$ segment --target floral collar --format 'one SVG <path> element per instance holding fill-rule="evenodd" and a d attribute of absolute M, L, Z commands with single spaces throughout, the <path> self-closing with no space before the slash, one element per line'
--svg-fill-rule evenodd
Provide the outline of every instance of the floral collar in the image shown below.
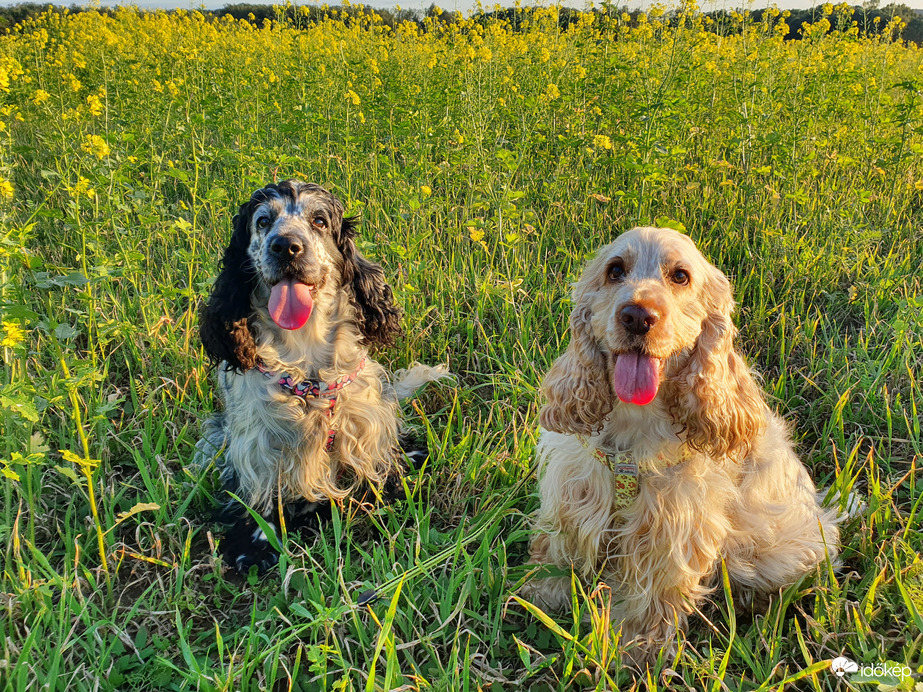
<path fill-rule="evenodd" d="M 290 375 L 283 373 L 279 374 L 268 369 L 262 359 L 258 359 L 256 363 L 256 369 L 270 379 L 275 379 L 281 388 L 296 396 L 307 399 L 316 398 L 332 399 L 331 408 L 332 409 L 339 392 L 357 378 L 365 366 L 367 358 L 363 357 L 355 370 L 348 374 L 341 376 L 330 382 L 308 379 L 296 383 Z"/>
<path fill-rule="evenodd" d="M 639 493 L 639 483 L 640 477 L 638 464 L 634 461 L 629 451 L 618 451 L 607 453 L 589 441 L 585 435 L 576 435 L 577 438 L 593 457 L 607 468 L 614 474 L 615 496 L 614 504 L 617 509 L 624 509 L 630 506 Z M 689 456 L 684 445 L 679 459 L 672 462 L 668 466 L 677 465 L 687 460 Z"/>
<path fill-rule="evenodd" d="M 366 365 L 367 357 L 363 357 L 354 371 L 348 374 L 341 376 L 330 382 L 308 379 L 296 383 L 291 376 L 285 373 L 276 373 L 268 369 L 262 359 L 258 359 L 256 363 L 256 369 L 269 379 L 275 380 L 280 387 L 292 395 L 305 399 L 325 399 L 329 401 L 329 407 L 323 412 L 328 418 L 332 418 L 338 395 L 344 388 L 356 379 Z M 337 430 L 329 428 L 325 448 L 328 453 L 333 450 Z"/>

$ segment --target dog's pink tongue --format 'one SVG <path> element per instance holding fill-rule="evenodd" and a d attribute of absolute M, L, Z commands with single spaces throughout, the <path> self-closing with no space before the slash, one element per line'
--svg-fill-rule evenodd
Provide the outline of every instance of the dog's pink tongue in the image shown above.
<path fill-rule="evenodd" d="M 309 285 L 290 279 L 284 279 L 272 287 L 268 307 L 271 316 L 275 323 L 283 329 L 294 330 L 301 328 L 310 317 L 313 307 L 313 301 Z"/>
<path fill-rule="evenodd" d="M 613 379 L 616 393 L 621 401 L 643 406 L 649 404 L 656 396 L 659 386 L 660 373 L 659 360 L 637 352 L 626 352 L 618 355 L 615 363 Z"/>

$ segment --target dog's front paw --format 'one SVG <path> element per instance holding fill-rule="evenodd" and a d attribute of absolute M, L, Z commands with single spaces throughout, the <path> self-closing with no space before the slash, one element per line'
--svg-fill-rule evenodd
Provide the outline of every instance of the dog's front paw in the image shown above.
<path fill-rule="evenodd" d="M 556 613 L 565 612 L 572 603 L 572 582 L 570 577 L 548 576 L 539 576 L 533 578 L 522 586 L 518 593 L 520 597 L 536 606 L 547 613 Z"/>
<path fill-rule="evenodd" d="M 622 661 L 624 665 L 634 668 L 638 671 L 643 672 L 648 668 L 652 668 L 660 661 L 669 664 L 674 661 L 678 653 L 678 646 L 675 627 L 665 621 L 648 629 L 640 629 L 637 625 L 633 626 L 626 623 L 622 623 Z"/>
<path fill-rule="evenodd" d="M 404 457 L 409 468 L 415 470 L 419 470 L 427 460 L 429 456 L 428 448 L 425 437 L 420 438 L 407 431 L 403 431 L 399 437 L 400 454 Z"/>
<path fill-rule="evenodd" d="M 279 555 L 272 543 L 278 543 L 275 525 L 267 520 L 267 524 L 274 533 L 272 538 L 268 537 L 261 527 L 250 517 L 238 519 L 225 533 L 224 553 L 226 561 L 234 566 L 240 575 L 247 575 L 251 567 L 255 565 L 259 574 L 263 574 L 277 564 L 279 560 Z"/>

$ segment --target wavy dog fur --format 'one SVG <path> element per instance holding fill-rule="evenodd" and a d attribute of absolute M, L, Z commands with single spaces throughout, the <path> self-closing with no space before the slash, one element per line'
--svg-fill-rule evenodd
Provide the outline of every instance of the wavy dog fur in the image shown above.
<path fill-rule="evenodd" d="M 207 355 L 219 368 L 218 383 L 225 410 L 206 420 L 198 450 L 199 463 L 219 458 L 226 482 L 251 506 L 268 514 L 279 502 L 342 500 L 360 485 L 378 487 L 400 474 L 398 399 L 383 367 L 366 356 L 369 344 L 389 344 L 399 332 L 399 313 L 381 267 L 363 257 L 355 246 L 356 226 L 337 198 L 320 186 L 289 180 L 257 190 L 234 218 L 232 237 L 223 257 L 213 291 L 200 313 L 200 335 Z M 313 287 L 313 312 L 300 330 L 281 329 L 270 317 L 268 305 L 272 284 L 290 276 Z M 295 383 L 310 378 L 329 382 L 356 370 L 365 357 L 365 364 L 354 381 L 339 391 L 331 418 L 328 400 L 297 398 L 255 368 L 258 358 L 270 372 L 288 374 Z M 410 371 L 416 384 L 447 376 L 444 370 L 418 366 Z M 278 239 L 298 243 L 298 258 L 279 260 Z M 336 431 L 332 450 L 325 449 L 330 429 Z"/>
<path fill-rule="evenodd" d="M 701 255 L 689 238 L 669 229 L 640 228 L 627 232 L 598 252 L 574 287 L 570 346 L 548 372 L 541 390 L 547 402 L 540 412 L 541 430 L 537 453 L 541 471 L 539 487 L 541 503 L 530 548 L 531 561 L 571 568 L 587 583 L 600 577 L 613 591 L 613 619 L 622 622 L 624 641 L 637 640 L 631 658 L 638 662 L 652 659 L 712 588 L 723 557 L 739 601 L 751 601 L 791 584 L 837 553 L 838 515 L 819 506 L 816 488 L 794 451 L 786 424 L 768 407 L 748 367 L 734 348 L 733 299 L 729 280 Z M 651 403 L 641 406 L 620 401 L 613 388 L 615 357 L 634 348 L 662 362 L 659 391 Z M 627 507 L 617 506 L 613 475 L 577 437 L 607 453 L 629 455 L 640 467 L 639 496 Z M 570 578 L 542 578 L 527 584 L 526 593 L 539 606 L 561 610 L 571 602 Z M 623 310 L 636 305 L 655 317 L 652 328 L 642 335 L 628 333 Z"/>

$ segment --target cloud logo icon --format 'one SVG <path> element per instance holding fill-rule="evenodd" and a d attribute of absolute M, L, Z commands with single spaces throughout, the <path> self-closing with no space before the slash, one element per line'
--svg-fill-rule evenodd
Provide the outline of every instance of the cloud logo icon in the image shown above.
<path fill-rule="evenodd" d="M 858 664 L 845 657 L 837 657 L 831 661 L 831 669 L 838 677 L 842 677 L 847 673 L 857 672 L 859 668 Z"/>

